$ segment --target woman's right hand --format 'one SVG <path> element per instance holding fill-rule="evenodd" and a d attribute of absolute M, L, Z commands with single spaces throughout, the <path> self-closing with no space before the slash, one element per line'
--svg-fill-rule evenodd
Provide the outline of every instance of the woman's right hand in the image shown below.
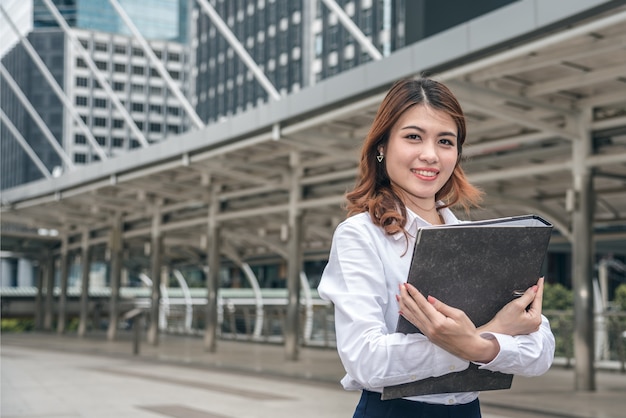
<path fill-rule="evenodd" d="M 527 289 L 523 295 L 510 302 L 506 305 L 497 313 L 493 319 L 486 324 L 478 328 L 478 332 L 491 332 L 509 335 L 513 336 L 518 335 L 526 335 L 538 330 L 542 321 L 542 303 L 544 284 L 544 279 L 543 277 L 538 280 L 537 284 Z"/>

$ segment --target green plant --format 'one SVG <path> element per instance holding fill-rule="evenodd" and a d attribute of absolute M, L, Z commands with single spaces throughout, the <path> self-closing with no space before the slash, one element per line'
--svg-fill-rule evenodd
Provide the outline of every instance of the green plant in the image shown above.
<path fill-rule="evenodd" d="M 32 331 L 34 328 L 34 319 L 14 318 L 3 318 L 0 322 L 1 323 L 0 327 L 2 332 L 23 332 Z"/>
<path fill-rule="evenodd" d="M 621 284 L 616 288 L 615 293 L 615 302 L 618 307 L 622 310 L 626 310 L 626 284 Z"/>
<path fill-rule="evenodd" d="M 558 283 L 552 284 L 546 283 L 544 287 L 543 300 L 543 310 L 569 310 L 573 309 L 573 291 Z"/>

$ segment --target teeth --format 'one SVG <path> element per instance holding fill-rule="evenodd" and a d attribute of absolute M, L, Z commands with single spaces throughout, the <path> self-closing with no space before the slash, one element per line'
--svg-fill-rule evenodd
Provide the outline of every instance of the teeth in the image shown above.
<path fill-rule="evenodd" d="M 421 170 L 411 170 L 416 174 L 428 177 L 432 177 L 436 175 L 436 173 L 431 171 Z"/>

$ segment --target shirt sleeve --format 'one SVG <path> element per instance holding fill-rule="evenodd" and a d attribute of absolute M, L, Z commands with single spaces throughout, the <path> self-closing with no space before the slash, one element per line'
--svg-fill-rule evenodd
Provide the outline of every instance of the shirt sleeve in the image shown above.
<path fill-rule="evenodd" d="M 506 373 L 531 377 L 532 376 L 538 376 L 548 371 L 553 362 L 555 349 L 555 339 L 550 327 L 548 319 L 542 315 L 542 322 L 539 330 L 528 335 L 511 336 L 503 334 L 493 333 L 482 333 L 483 338 L 496 339 L 500 346 L 500 350 L 497 356 L 489 363 L 480 365 L 480 368 Z"/>
<path fill-rule="evenodd" d="M 406 278 L 386 277 L 386 271 L 392 267 L 384 264 L 390 261 L 381 256 L 380 237 L 375 232 L 358 224 L 344 223 L 337 228 L 334 236 L 328 263 L 324 271 L 318 290 L 322 298 L 332 301 L 335 307 L 335 323 L 338 353 L 349 376 L 364 388 L 370 389 L 410 382 L 466 369 L 470 363 L 449 353 L 432 343 L 422 334 L 406 334 L 394 333 L 399 307 L 394 295 L 399 292 L 397 285 Z"/>

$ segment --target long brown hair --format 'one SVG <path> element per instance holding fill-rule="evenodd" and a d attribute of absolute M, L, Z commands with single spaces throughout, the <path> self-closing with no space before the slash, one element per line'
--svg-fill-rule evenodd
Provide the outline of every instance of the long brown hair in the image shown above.
<path fill-rule="evenodd" d="M 415 79 L 411 78 L 397 81 L 391 88 L 382 102 L 362 147 L 360 163 L 360 170 L 354 189 L 346 194 L 348 202 L 346 206 L 349 216 L 367 211 L 375 224 L 383 227 L 389 235 L 402 231 L 406 222 L 406 209 L 400 198 L 392 189 L 384 164 L 380 164 L 376 160 L 379 148 L 386 145 L 392 128 L 404 112 L 411 107 L 420 104 L 424 104 L 435 110 L 443 111 L 453 119 L 457 128 L 457 164 L 450 178 L 436 194 L 435 199 L 443 202 L 443 207 L 460 206 L 467 210 L 481 201 L 482 192 L 469 183 L 460 165 L 463 144 L 466 137 L 466 122 L 461 106 L 451 91 L 442 83 L 426 78 Z"/>

